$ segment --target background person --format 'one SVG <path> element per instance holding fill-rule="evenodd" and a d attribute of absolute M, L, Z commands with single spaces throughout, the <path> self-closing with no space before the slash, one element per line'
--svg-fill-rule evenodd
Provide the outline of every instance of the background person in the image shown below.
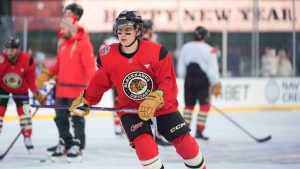
<path fill-rule="evenodd" d="M 201 109 L 197 112 L 196 135 L 195 137 L 206 140 L 209 138 L 205 136 L 204 137 L 203 133 L 210 108 L 210 88 L 213 95 L 218 96 L 221 94 L 221 87 L 220 78 L 217 59 L 217 50 L 212 47 L 205 42 L 208 36 L 208 30 L 202 26 L 198 26 L 195 30 L 195 41 L 189 42 L 185 44 L 182 48 L 179 58 L 177 70 L 178 75 L 180 78 L 184 78 L 184 98 L 185 106 L 183 114 L 185 120 L 190 126 L 192 118 L 192 114 L 197 101 L 198 101 Z"/>
<path fill-rule="evenodd" d="M 73 99 L 85 88 L 86 88 L 89 82 L 96 70 L 93 48 L 88 34 L 83 27 L 79 26 L 78 22 L 83 13 L 82 7 L 74 3 L 73 3 L 64 7 L 63 18 L 61 24 L 61 29 L 62 41 L 60 42 L 58 47 L 56 63 L 51 67 L 44 69 L 40 75 L 36 79 L 36 83 L 39 88 L 43 87 L 45 82 L 55 76 L 57 77 L 56 88 L 56 105 L 70 105 Z M 60 110 L 56 109 L 56 116 L 54 120 L 57 127 L 60 139 L 59 138 L 59 143 L 56 147 L 54 152 L 52 155 L 53 159 L 67 154 L 68 159 L 71 160 L 82 155 L 81 151 L 85 146 L 85 119 L 82 117 L 71 117 L 74 129 L 74 137 L 70 132 L 70 120 L 69 122 L 70 112 L 66 110 Z"/>

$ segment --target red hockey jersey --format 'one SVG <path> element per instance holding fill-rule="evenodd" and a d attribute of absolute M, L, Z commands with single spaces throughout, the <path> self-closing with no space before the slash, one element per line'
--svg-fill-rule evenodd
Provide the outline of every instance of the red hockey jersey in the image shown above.
<path fill-rule="evenodd" d="M 98 60 L 99 68 L 85 92 L 85 99 L 92 104 L 97 104 L 101 99 L 105 91 L 109 90 L 113 86 L 117 87 L 118 97 L 118 102 L 116 107 L 121 108 L 125 108 L 138 109 L 139 105 L 148 94 L 156 90 L 162 90 L 164 93 L 163 97 L 165 102 L 164 108 L 159 109 L 154 116 L 170 113 L 178 110 L 177 91 L 176 76 L 171 56 L 167 50 L 159 44 L 149 41 L 139 41 L 139 48 L 132 58 L 127 58 L 122 55 L 119 50 L 119 43 L 105 47 L 100 50 Z"/>
<path fill-rule="evenodd" d="M 7 58 L 7 55 L 4 53 L 0 54 L 0 84 L 1 88 L 9 93 L 16 94 L 24 94 L 28 93 L 29 88 L 32 92 L 36 92 L 35 79 L 35 63 L 34 65 L 33 60 L 28 54 L 21 52 L 19 52 L 17 58 L 18 56 L 16 63 L 14 64 L 10 63 Z"/>

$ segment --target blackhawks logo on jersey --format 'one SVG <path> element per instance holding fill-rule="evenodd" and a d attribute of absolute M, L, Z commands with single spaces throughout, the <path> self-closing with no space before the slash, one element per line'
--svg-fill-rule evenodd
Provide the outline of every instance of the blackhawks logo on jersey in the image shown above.
<path fill-rule="evenodd" d="M 22 84 L 22 78 L 17 74 L 13 73 L 9 73 L 5 75 L 3 79 L 3 82 L 9 87 L 13 89 L 15 89 L 21 86 Z"/>
<path fill-rule="evenodd" d="M 123 90 L 127 97 L 134 100 L 141 100 L 145 98 L 148 94 L 152 92 L 153 88 L 153 81 L 151 77 L 147 74 L 143 72 L 131 72 L 133 73 L 129 73 L 123 80 Z"/>

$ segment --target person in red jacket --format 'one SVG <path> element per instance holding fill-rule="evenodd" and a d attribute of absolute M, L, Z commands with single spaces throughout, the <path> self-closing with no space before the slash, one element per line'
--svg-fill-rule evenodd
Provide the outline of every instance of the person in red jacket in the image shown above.
<path fill-rule="evenodd" d="M 89 107 L 98 103 L 106 91 L 115 85 L 119 97 L 117 105 L 118 108 L 135 109 L 139 109 L 137 114 L 131 114 L 124 112 L 118 112 L 123 127 L 132 147 L 134 147 L 138 158 L 142 166 L 146 169 L 163 169 L 164 167 L 160 159 L 157 145 L 155 142 L 151 128 L 151 118 L 157 117 L 157 128 L 160 134 L 164 136 L 175 148 L 177 153 L 181 156 L 186 166 L 189 168 L 206 169 L 205 162 L 197 142 L 189 133 L 190 129 L 184 120 L 178 109 L 176 76 L 171 56 L 167 49 L 160 44 L 150 41 L 141 40 L 143 27 L 141 15 L 135 11 L 122 11 L 115 20 L 114 28 L 114 32 L 118 37 L 120 43 L 110 45 L 100 50 L 98 60 L 99 68 L 88 86 L 73 102 L 69 109 L 74 116 L 86 116 L 89 112 Z"/>
<path fill-rule="evenodd" d="M 61 22 L 61 33 L 63 38 L 58 47 L 56 63 L 53 66 L 43 70 L 41 74 L 36 79 L 36 83 L 39 88 L 43 86 L 46 81 L 55 76 L 57 80 L 56 85 L 56 105 L 69 105 L 88 84 L 96 70 L 96 65 L 93 52 L 93 48 L 88 34 L 82 27 L 78 25 L 78 21 L 83 13 L 82 7 L 74 3 L 65 7 L 64 13 L 73 13 L 73 15 L 67 16 L 65 14 Z M 70 121 L 69 123 L 70 111 L 56 110 L 56 116 L 54 120 L 58 129 L 60 139 L 55 151 L 52 155 L 54 161 L 56 157 L 60 157 L 67 154 L 68 160 L 71 160 L 81 155 L 81 151 L 85 146 L 85 119 L 82 117 L 72 117 L 72 120 L 74 128 L 74 138 L 70 132 Z"/>
<path fill-rule="evenodd" d="M 3 120 L 7 107 L 8 102 L 9 94 L 13 94 L 12 98 L 16 104 L 18 114 L 20 118 L 20 124 L 24 138 L 24 143 L 27 149 L 34 149 L 32 142 L 30 138 L 32 134 L 32 119 L 30 109 L 28 93 L 28 88 L 34 93 L 36 100 L 43 101 L 44 96 L 37 92 L 37 89 L 34 82 L 35 76 L 35 65 L 32 58 L 26 53 L 19 51 L 20 44 L 20 40 L 14 37 L 10 37 L 5 44 L 5 48 L 4 52 L 0 54 L 0 95 L 2 96 L 0 99 L 0 135 L 3 125 Z"/>

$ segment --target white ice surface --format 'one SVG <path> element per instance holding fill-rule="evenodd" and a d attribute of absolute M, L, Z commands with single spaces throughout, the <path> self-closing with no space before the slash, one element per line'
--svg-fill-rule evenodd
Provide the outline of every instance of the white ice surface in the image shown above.
<path fill-rule="evenodd" d="M 198 141 L 205 157 L 208 169 L 300 169 L 300 112 L 281 112 L 276 112 L 235 113 L 226 113 L 232 118 L 258 138 L 262 138 L 271 134 L 272 138 L 269 142 L 261 143 L 257 143 L 226 119 L 216 112 L 209 115 L 207 126 L 205 134 L 210 137 L 210 141 Z M 113 132 L 112 117 L 102 117 L 100 118 L 87 118 L 86 125 L 87 145 L 83 155 L 83 161 L 80 163 L 74 163 L 70 164 L 65 162 L 51 163 L 52 162 L 40 163 L 40 160 L 46 158 L 46 148 L 55 145 L 58 140 L 57 128 L 52 120 L 33 120 L 33 134 L 32 139 L 36 149 L 29 155 L 23 143 L 23 136 L 17 142 L 6 157 L 0 163 L 0 169 L 65 169 L 69 168 L 88 169 L 137 169 L 141 168 L 135 154 L 134 150 L 129 147 L 126 139 L 114 136 Z M 173 147 L 159 147 L 160 151 L 160 155 L 166 169 L 184 169 L 185 167 L 181 159 L 176 153 Z M 19 131 L 19 125 L 17 121 L 6 121 L 0 138 L 0 154 L 2 154 Z"/>

